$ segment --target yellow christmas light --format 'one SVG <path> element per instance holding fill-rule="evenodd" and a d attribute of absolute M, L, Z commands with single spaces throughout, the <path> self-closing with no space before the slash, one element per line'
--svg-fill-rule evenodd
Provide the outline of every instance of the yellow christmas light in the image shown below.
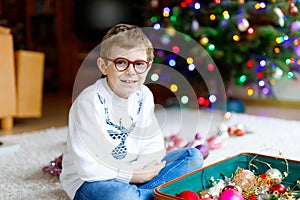
<path fill-rule="evenodd" d="M 170 86 L 170 90 L 173 92 L 177 92 L 178 90 L 178 86 L 175 84 L 171 84 Z"/>
<path fill-rule="evenodd" d="M 276 37 L 275 41 L 276 41 L 277 44 L 281 44 L 283 42 L 283 38 L 281 37 Z"/>
<path fill-rule="evenodd" d="M 240 36 L 236 34 L 233 36 L 233 40 L 237 42 L 238 41 L 240 41 Z"/>
<path fill-rule="evenodd" d="M 201 38 L 199 42 L 200 42 L 201 45 L 205 45 L 208 44 L 209 40 L 207 37 L 202 37 L 204 38 Z"/>
<path fill-rule="evenodd" d="M 227 20 L 230 18 L 229 12 L 226 10 L 225 11 L 224 10 L 222 14 L 224 19 Z"/>
<path fill-rule="evenodd" d="M 168 35 L 172 37 L 176 35 L 176 31 L 174 27 L 173 26 L 169 26 L 168 28 L 167 26 L 166 32 Z"/>
<path fill-rule="evenodd" d="M 163 16 L 165 17 L 169 17 L 169 13 L 167 12 L 163 12 Z"/>
<path fill-rule="evenodd" d="M 170 8 L 166 7 L 163 9 L 163 16 L 165 17 L 169 17 L 170 13 Z"/>
<path fill-rule="evenodd" d="M 217 20 L 216 19 L 216 15 L 215 14 L 211 14 L 209 17 L 211 21 Z"/>
<path fill-rule="evenodd" d="M 257 10 L 261 8 L 260 3 L 256 3 L 254 6 L 255 9 Z"/>
<path fill-rule="evenodd" d="M 252 96 L 254 94 L 254 90 L 252 88 L 248 88 L 247 90 L 247 94 L 248 96 Z"/>
<path fill-rule="evenodd" d="M 188 59 L 187 57 L 187 64 L 192 64 L 193 62 L 193 58 L 189 57 Z"/>

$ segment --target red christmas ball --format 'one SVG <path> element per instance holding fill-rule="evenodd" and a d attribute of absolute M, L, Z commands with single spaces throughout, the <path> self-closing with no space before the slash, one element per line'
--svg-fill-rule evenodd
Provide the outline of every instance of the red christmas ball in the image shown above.
<path fill-rule="evenodd" d="M 264 179 L 268 176 L 265 174 L 260 174 L 259 177 L 263 179 Z"/>
<path fill-rule="evenodd" d="M 196 192 L 190 190 L 186 190 L 181 192 L 176 196 L 183 198 L 185 200 L 200 200 L 200 198 Z"/>
<path fill-rule="evenodd" d="M 298 13 L 298 9 L 295 5 L 291 5 L 288 11 L 289 14 L 292 15 L 297 15 Z"/>
<path fill-rule="evenodd" d="M 286 188 L 283 184 L 277 183 L 279 184 L 274 184 L 276 185 L 272 186 L 272 190 L 273 192 L 276 191 L 283 194 L 284 193 L 286 192 Z"/>
<path fill-rule="evenodd" d="M 256 196 L 251 196 L 250 195 L 249 200 L 257 200 Z"/>

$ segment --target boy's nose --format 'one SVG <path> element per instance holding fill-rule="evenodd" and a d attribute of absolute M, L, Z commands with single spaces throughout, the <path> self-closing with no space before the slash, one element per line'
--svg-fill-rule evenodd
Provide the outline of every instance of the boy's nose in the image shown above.
<path fill-rule="evenodd" d="M 130 62 L 129 66 L 126 71 L 128 75 L 129 74 L 136 74 L 136 72 L 133 64 L 131 63 Z"/>

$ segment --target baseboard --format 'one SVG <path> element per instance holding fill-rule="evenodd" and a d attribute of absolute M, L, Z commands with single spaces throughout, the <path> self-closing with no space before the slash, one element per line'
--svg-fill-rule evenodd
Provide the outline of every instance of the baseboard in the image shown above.
<path fill-rule="evenodd" d="M 252 105 L 261 106 L 278 107 L 291 108 L 300 109 L 300 101 L 283 100 L 269 99 L 257 99 L 241 98 L 237 98 L 243 101 L 245 105 Z"/>

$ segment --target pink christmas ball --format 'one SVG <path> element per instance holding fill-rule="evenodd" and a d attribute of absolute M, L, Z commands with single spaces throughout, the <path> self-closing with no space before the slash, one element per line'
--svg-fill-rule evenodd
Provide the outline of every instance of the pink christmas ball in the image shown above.
<path fill-rule="evenodd" d="M 237 191 L 233 189 L 226 189 L 228 190 L 224 190 L 221 194 L 219 198 L 219 200 L 244 200 L 244 198 L 242 194 Z"/>

